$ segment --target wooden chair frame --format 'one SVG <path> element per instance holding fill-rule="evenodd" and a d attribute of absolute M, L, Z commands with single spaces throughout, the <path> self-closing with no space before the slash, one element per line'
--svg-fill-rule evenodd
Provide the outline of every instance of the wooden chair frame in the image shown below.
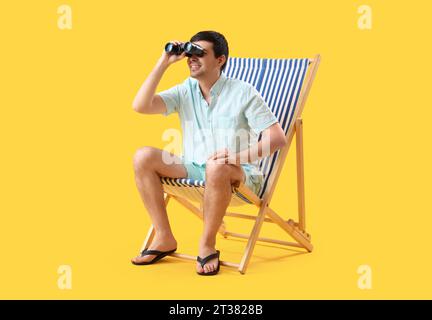
<path fill-rule="evenodd" d="M 295 124 L 291 124 L 286 135 L 288 143 L 281 150 L 274 169 L 271 174 L 268 186 L 262 198 L 262 200 L 246 186 L 242 182 L 237 190 L 247 197 L 258 209 L 257 216 L 231 212 L 228 212 L 224 215 L 243 219 L 256 220 L 250 235 L 236 233 L 227 231 L 223 222 L 218 232 L 225 238 L 229 236 L 248 240 L 242 259 L 240 263 L 236 263 L 220 260 L 222 266 L 237 268 L 241 274 L 245 274 L 251 258 L 256 242 L 259 241 L 306 249 L 308 252 L 312 252 L 313 248 L 310 235 L 306 232 L 305 213 L 304 159 L 303 154 L 303 121 L 301 117 L 302 112 L 318 68 L 321 58 L 319 54 L 312 59 L 309 59 L 309 66 L 302 87 L 293 118 Z M 269 206 L 278 180 L 287 156 L 294 134 L 296 137 L 296 156 L 297 178 L 298 214 L 298 220 L 296 223 L 293 219 L 285 220 L 273 210 Z M 260 231 L 264 222 L 275 223 L 293 238 L 296 242 L 289 242 L 276 239 L 259 237 Z M 184 198 L 165 193 L 165 205 L 167 206 L 170 199 L 174 199 L 202 220 L 203 216 L 202 205 L 198 208 L 188 200 Z M 154 233 L 153 225 L 151 226 L 144 241 L 141 251 L 148 247 L 153 239 Z M 196 261 L 196 256 L 179 253 L 174 253 L 170 256 Z"/>

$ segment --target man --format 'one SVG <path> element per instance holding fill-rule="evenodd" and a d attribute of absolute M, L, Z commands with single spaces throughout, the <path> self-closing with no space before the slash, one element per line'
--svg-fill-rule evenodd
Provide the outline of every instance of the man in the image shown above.
<path fill-rule="evenodd" d="M 143 147 L 136 152 L 134 159 L 135 178 L 137 187 L 154 226 L 155 236 L 147 251 L 132 260 L 133 264 L 150 264 L 175 251 L 178 246 L 170 227 L 164 203 L 163 190 L 159 177 L 186 178 L 206 181 L 203 206 L 204 228 L 199 244 L 196 270 L 199 275 L 215 275 L 219 270 L 219 252 L 216 248 L 216 236 L 231 198 L 231 185 L 243 182 L 257 194 L 262 185 L 263 178 L 258 166 L 258 160 L 271 154 L 286 144 L 286 137 L 276 118 L 253 86 L 243 81 L 226 77 L 223 73 L 228 57 L 228 43 L 223 35 L 214 31 L 202 31 L 193 36 L 190 41 L 203 49 L 204 55 L 188 55 L 187 62 L 191 74 L 183 83 L 165 91 L 155 94 L 156 89 L 163 74 L 170 65 L 186 57 L 185 51 L 180 55 L 170 54 L 164 52 L 136 95 L 133 104 L 134 111 L 145 114 L 161 114 L 168 115 L 174 112 L 179 114 L 183 131 L 183 153 L 181 158 L 162 150 L 150 147 Z M 181 41 L 170 41 L 175 45 L 180 45 Z M 262 131 L 262 138 L 258 143 L 258 136 Z M 238 135 L 241 131 L 247 135 Z"/>

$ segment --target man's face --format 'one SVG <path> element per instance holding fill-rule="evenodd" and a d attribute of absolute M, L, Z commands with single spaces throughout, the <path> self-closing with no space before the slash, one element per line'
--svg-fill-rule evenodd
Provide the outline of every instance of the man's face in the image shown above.
<path fill-rule="evenodd" d="M 199 78 L 215 70 L 219 70 L 222 65 L 220 62 L 225 61 L 224 55 L 218 58 L 215 58 L 213 47 L 213 43 L 206 41 L 197 41 L 193 43 L 198 45 L 204 49 L 204 56 L 200 57 L 193 55 L 187 59 L 187 61 L 190 71 L 190 76 L 194 78 Z"/>

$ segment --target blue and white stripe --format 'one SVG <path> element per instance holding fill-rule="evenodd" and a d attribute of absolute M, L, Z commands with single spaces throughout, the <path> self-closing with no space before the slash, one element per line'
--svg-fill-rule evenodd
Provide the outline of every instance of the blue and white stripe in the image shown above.
<path fill-rule="evenodd" d="M 202 203 L 204 194 L 205 185 L 205 181 L 181 178 L 176 178 L 162 177 L 160 178 L 165 192 L 172 195 L 181 197 L 189 199 L 191 201 Z M 232 191 L 233 195 L 231 199 L 230 206 L 244 205 L 246 201 L 246 203 L 253 203 L 249 200 L 234 187 L 233 186 Z"/>
<path fill-rule="evenodd" d="M 240 58 L 232 57 L 228 59 L 226 68 L 224 71 L 227 77 L 239 79 L 249 83 L 253 85 L 261 95 L 275 115 L 284 131 L 286 135 L 290 127 L 294 123 L 293 116 L 296 109 L 299 96 L 309 63 L 309 59 L 270 59 L 248 58 Z M 268 185 L 269 178 L 274 168 L 280 152 L 278 151 L 271 156 L 261 160 L 259 166 L 264 175 L 264 182 L 263 186 L 259 192 L 259 197 L 262 197 Z"/>

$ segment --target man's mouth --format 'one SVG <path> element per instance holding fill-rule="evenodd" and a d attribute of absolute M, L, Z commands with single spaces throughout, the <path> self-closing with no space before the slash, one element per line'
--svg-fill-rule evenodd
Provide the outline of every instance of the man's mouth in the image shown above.
<path fill-rule="evenodd" d="M 200 65 L 198 64 L 192 63 L 194 64 L 190 64 L 190 69 L 192 70 L 196 70 L 200 68 Z"/>

